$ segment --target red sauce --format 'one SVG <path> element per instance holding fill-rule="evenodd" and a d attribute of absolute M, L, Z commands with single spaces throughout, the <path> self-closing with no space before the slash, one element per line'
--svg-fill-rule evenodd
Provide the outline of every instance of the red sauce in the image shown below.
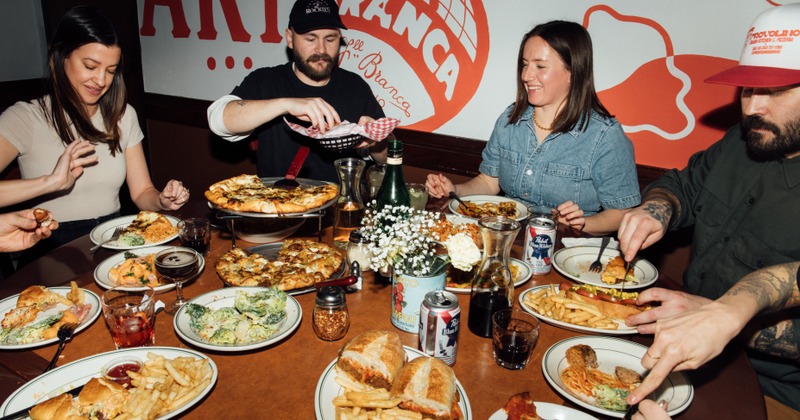
<path fill-rule="evenodd" d="M 141 367 L 139 364 L 131 363 L 125 363 L 114 366 L 106 372 L 106 376 L 111 380 L 122 385 L 130 386 L 131 380 L 127 373 L 129 371 L 138 372 Z"/>

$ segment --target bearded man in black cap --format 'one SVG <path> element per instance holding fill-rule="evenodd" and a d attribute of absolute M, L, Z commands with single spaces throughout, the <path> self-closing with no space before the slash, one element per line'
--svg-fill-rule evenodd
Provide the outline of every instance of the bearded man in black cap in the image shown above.
<path fill-rule="evenodd" d="M 343 157 L 370 157 L 379 162 L 385 161 L 385 143 L 363 142 L 354 149 L 343 152 L 330 151 L 321 147 L 316 140 L 297 134 L 284 123 L 283 118 L 307 126 L 318 127 L 323 133 L 344 120 L 364 125 L 372 120 L 384 117 L 384 113 L 366 82 L 356 74 L 338 67 L 339 50 L 342 44 L 341 29 L 347 29 L 340 18 L 338 4 L 333 0 L 298 0 L 293 6 L 285 36 L 287 46 L 291 53 L 291 62 L 272 67 L 258 69 L 249 74 L 233 91 L 214 102 L 208 109 L 208 124 L 214 133 L 230 141 L 238 141 L 256 135 L 258 139 L 258 176 L 263 177 L 284 176 L 298 150 L 303 146 L 310 147 L 310 153 L 299 177 L 337 182 L 338 176 L 332 162 Z"/>

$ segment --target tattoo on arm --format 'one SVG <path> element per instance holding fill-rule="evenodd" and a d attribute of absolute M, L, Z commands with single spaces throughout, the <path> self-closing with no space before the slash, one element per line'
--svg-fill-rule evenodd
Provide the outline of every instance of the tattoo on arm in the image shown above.
<path fill-rule="evenodd" d="M 793 320 L 785 320 L 757 332 L 751 340 L 750 346 L 754 349 L 765 354 L 796 361 L 800 359 L 800 348 L 797 347 L 800 339 L 795 332 L 795 328 L 793 324 Z"/>
<path fill-rule="evenodd" d="M 667 231 L 673 215 L 681 213 L 681 204 L 677 197 L 669 190 L 661 188 L 656 188 L 648 191 L 643 200 L 643 209 L 652 217 L 662 224 L 664 231 Z"/>
<path fill-rule="evenodd" d="M 795 277 L 800 263 L 794 262 L 770 267 L 750 273 L 733 286 L 726 294 L 733 296 L 744 294 L 752 296 L 758 304 L 761 313 L 770 313 L 800 305 L 800 293 L 798 292 L 797 281 Z"/>
<path fill-rule="evenodd" d="M 240 106 L 245 106 L 247 103 L 247 101 L 243 100 L 238 100 L 237 99 L 236 104 Z"/>

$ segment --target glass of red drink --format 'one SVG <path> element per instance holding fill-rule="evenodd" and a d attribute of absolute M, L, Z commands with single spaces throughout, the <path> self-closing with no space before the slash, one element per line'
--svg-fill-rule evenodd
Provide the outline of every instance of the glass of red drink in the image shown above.
<path fill-rule="evenodd" d="M 192 248 L 200 254 L 204 256 L 208 255 L 211 237 L 211 228 L 209 219 L 199 218 L 191 218 L 180 221 L 178 225 L 180 241 L 182 246 Z"/>
<path fill-rule="evenodd" d="M 154 345 L 154 337 L 155 319 L 154 312 L 155 306 L 154 291 L 151 287 L 141 291 L 133 291 L 118 287 L 106 291 L 102 296 L 101 302 L 105 319 L 117 349 L 130 347 L 149 346 Z"/>

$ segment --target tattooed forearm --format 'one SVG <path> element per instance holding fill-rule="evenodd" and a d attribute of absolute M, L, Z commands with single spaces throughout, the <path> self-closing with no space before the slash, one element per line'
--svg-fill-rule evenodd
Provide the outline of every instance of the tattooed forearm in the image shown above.
<path fill-rule="evenodd" d="M 670 222 L 674 214 L 680 214 L 681 204 L 677 197 L 669 190 L 661 188 L 654 188 L 646 193 L 642 201 L 642 208 L 652 217 L 662 224 L 664 231 L 668 230 Z"/>
<path fill-rule="evenodd" d="M 247 103 L 247 101 L 243 100 L 239 100 L 235 101 L 237 105 L 241 106 L 245 106 Z"/>
<path fill-rule="evenodd" d="M 794 262 L 770 267 L 750 273 L 733 286 L 726 294 L 731 296 L 748 295 L 755 299 L 760 309 L 760 313 L 769 313 L 800 305 L 800 295 L 798 291 L 796 275 L 800 263 Z"/>
<path fill-rule="evenodd" d="M 800 349 L 798 345 L 800 339 L 795 332 L 792 320 L 785 320 L 759 331 L 753 336 L 750 342 L 750 347 L 760 352 L 765 354 L 795 361 L 800 360 Z"/>

